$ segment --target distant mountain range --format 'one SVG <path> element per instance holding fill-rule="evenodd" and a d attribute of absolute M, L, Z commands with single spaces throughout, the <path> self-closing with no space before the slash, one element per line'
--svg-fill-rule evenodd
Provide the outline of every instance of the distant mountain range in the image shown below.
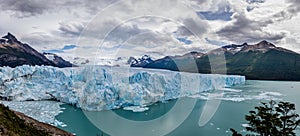
<path fill-rule="evenodd" d="M 244 75 L 247 79 L 268 80 L 285 80 L 300 81 L 300 54 L 280 47 L 277 47 L 271 43 L 266 41 L 262 41 L 256 44 L 250 45 L 246 43 L 239 45 L 232 44 L 218 48 L 207 53 L 195 52 L 191 52 L 183 55 L 169 56 L 160 59 L 154 60 L 147 55 L 145 55 L 137 59 L 133 57 L 127 58 L 119 58 L 115 60 L 107 60 L 101 65 L 114 65 L 118 66 L 124 63 L 124 65 L 129 65 L 132 67 L 138 67 L 160 69 L 166 69 L 176 71 L 180 71 L 198 73 L 212 73 L 210 61 L 214 61 L 214 73 L 222 73 L 222 65 L 226 64 L 227 74 L 234 75 Z M 22 65 L 43 65 L 59 67 L 71 67 L 74 65 L 53 53 L 40 53 L 28 45 L 19 41 L 15 36 L 9 33 L 1 38 L 0 39 L 0 66 L 7 66 L 14 67 Z M 81 62 L 79 58 L 74 60 L 83 65 L 86 64 L 91 63 L 87 60 Z M 225 56 L 224 60 L 218 58 Z"/>
<path fill-rule="evenodd" d="M 8 35 L 2 37 L 0 40 L 0 66 L 5 66 L 14 67 L 22 65 L 44 65 L 58 67 L 72 67 L 72 65 L 70 62 L 66 61 L 62 58 L 54 54 L 44 53 L 45 54 L 40 53 L 31 47 L 27 44 L 20 42 L 15 36 L 10 33 L 6 34 Z M 50 57 L 51 59 L 48 58 Z"/>
<path fill-rule="evenodd" d="M 140 67 L 145 65 L 154 61 L 149 55 L 144 55 L 140 57 L 136 57 L 129 56 L 131 57 L 124 56 L 120 57 L 120 56 L 116 58 L 99 58 L 96 60 L 95 60 L 90 61 L 90 60 L 86 58 L 76 57 L 73 59 L 72 63 L 78 66 L 90 65 L 94 65 L 94 61 L 96 65 L 109 66 L 117 67 L 124 66 L 122 67 L 133 66 L 138 66 Z"/>
<path fill-rule="evenodd" d="M 150 61 L 146 64 L 141 65 L 131 64 L 132 67 L 154 68 L 157 69 L 166 69 L 176 71 L 194 72 L 203 73 L 211 73 L 211 64 L 209 60 L 215 60 L 214 64 L 221 65 L 225 63 L 227 70 L 227 74 L 234 75 L 244 75 L 247 79 L 268 80 L 285 80 L 300 81 L 300 54 L 280 47 L 277 47 L 273 44 L 266 41 L 262 41 L 258 43 L 253 45 L 249 45 L 245 43 L 241 45 L 236 45 L 234 44 L 225 46 L 211 51 L 207 53 L 191 52 L 181 56 L 167 56 L 158 60 Z M 218 65 L 213 73 L 221 73 L 222 69 L 218 69 Z M 225 56 L 226 63 L 223 59 L 213 59 L 223 57 L 221 56 Z M 196 71 L 193 67 L 196 63 Z"/>

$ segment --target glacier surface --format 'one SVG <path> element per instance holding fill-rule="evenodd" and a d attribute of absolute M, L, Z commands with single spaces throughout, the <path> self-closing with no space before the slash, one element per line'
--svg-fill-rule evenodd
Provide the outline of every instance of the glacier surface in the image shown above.
<path fill-rule="evenodd" d="M 3 100 L 22 101 L 35 100 L 54 100 L 74 105 L 85 110 L 96 111 L 106 110 L 132 106 L 145 106 L 156 102 L 163 101 L 196 95 L 202 93 L 213 91 L 215 89 L 232 87 L 232 86 L 245 83 L 245 76 L 206 74 L 187 73 L 164 70 L 159 70 L 135 68 L 116 67 L 94 66 L 67 68 L 58 68 L 46 66 L 29 66 L 25 65 L 14 68 L 4 67 L 0 67 L 0 98 Z"/>

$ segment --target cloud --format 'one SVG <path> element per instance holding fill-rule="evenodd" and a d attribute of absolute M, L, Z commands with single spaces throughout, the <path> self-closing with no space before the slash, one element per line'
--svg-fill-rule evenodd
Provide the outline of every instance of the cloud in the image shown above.
<path fill-rule="evenodd" d="M 41 52 L 52 53 L 64 53 L 64 51 L 59 49 L 53 49 L 51 50 L 44 50 Z"/>
<path fill-rule="evenodd" d="M 177 38 L 177 40 L 183 43 L 188 45 L 193 43 L 192 42 L 192 41 L 185 38 Z"/>
<path fill-rule="evenodd" d="M 213 45 L 222 46 L 226 45 L 227 43 L 215 40 L 212 40 L 208 38 L 205 38 L 205 40 L 209 43 Z"/>
<path fill-rule="evenodd" d="M 58 35 L 53 35 L 52 33 L 42 32 L 33 32 L 31 33 L 25 34 L 20 38 L 22 42 L 27 43 L 35 49 L 41 52 L 46 51 L 53 52 L 57 52 L 63 53 L 64 51 L 71 50 L 76 48 L 78 47 L 74 44 L 77 42 L 72 39 L 74 38 L 68 38 L 62 37 Z"/>
<path fill-rule="evenodd" d="M 230 21 L 231 19 L 231 17 L 233 13 L 231 12 L 226 11 L 220 12 L 215 12 L 208 11 L 204 12 L 198 12 L 199 15 L 202 16 L 207 20 L 217 20 Z"/>
<path fill-rule="evenodd" d="M 79 22 L 71 21 L 73 22 L 61 22 L 59 23 L 60 27 L 59 25 L 59 30 L 62 34 L 70 36 L 79 36 L 83 30 L 84 28 L 84 27 L 83 23 Z"/>
<path fill-rule="evenodd" d="M 176 28 L 178 29 L 173 33 L 175 33 L 179 36 L 192 36 L 193 34 L 190 30 L 183 26 L 180 26 Z"/>
<path fill-rule="evenodd" d="M 247 11 L 250 12 L 256 8 L 259 8 L 261 4 L 266 2 L 266 0 L 245 0 L 248 4 L 246 8 Z"/>
<path fill-rule="evenodd" d="M 161 33 L 148 31 L 148 32 L 141 33 L 132 37 L 126 41 L 127 42 L 123 44 L 134 46 L 136 47 L 139 46 L 144 48 L 147 50 L 155 48 L 155 47 L 168 46 L 176 44 L 178 44 L 176 39 L 175 39 L 170 35 L 165 33 Z"/>
<path fill-rule="evenodd" d="M 194 9 L 194 10 L 199 12 L 200 11 L 209 11 L 213 12 L 222 11 L 220 10 L 225 8 L 223 7 L 228 7 L 229 3 L 228 4 L 228 0 L 186 0 L 186 4 Z"/>
<path fill-rule="evenodd" d="M 110 32 L 105 39 L 106 40 L 114 41 L 120 43 L 122 43 L 134 36 L 139 34 L 142 33 L 149 31 L 150 30 L 144 29 L 140 29 L 138 25 L 136 24 L 124 24 L 122 25 L 121 25 L 115 28 L 111 31 Z"/>
<path fill-rule="evenodd" d="M 0 0 L 0 6 L 3 11 L 7 11 L 15 17 L 19 18 L 23 18 L 41 15 L 48 13 L 60 12 L 62 10 L 73 10 L 78 8 L 83 9 L 88 12 L 88 13 L 93 14 L 103 8 L 117 1 L 118 0 L 112 0 L 114 1 L 108 0 L 104 0 L 98 1 L 92 0 L 88 1 L 74 0 L 60 1 L 62 0 Z"/>
<path fill-rule="evenodd" d="M 66 45 L 61 49 L 64 50 L 68 50 L 73 49 L 77 47 L 76 45 Z"/>
<path fill-rule="evenodd" d="M 34 33 L 30 33 L 22 36 L 21 39 L 23 41 L 29 43 L 29 44 L 39 48 L 45 46 L 43 45 L 47 46 L 52 44 L 53 45 L 57 45 L 57 37 L 52 36 L 52 35 L 45 32 L 32 32 Z"/>
<path fill-rule="evenodd" d="M 283 21 L 291 19 L 297 15 L 300 11 L 300 1 L 298 0 L 286 0 L 291 4 L 286 8 L 285 9 L 285 10 L 280 11 L 273 15 L 271 18 L 275 18 L 272 20 L 277 21 Z"/>
<path fill-rule="evenodd" d="M 58 52 L 62 54 L 69 53 L 75 50 L 77 55 L 81 57 L 83 56 L 94 57 L 98 49 L 107 49 L 102 52 L 109 51 L 114 51 L 119 49 L 130 55 L 141 54 L 145 52 L 155 53 L 157 55 L 165 55 L 185 53 L 191 51 L 201 51 L 214 48 L 225 43 L 231 43 L 256 42 L 262 40 L 279 41 L 283 39 L 291 39 L 291 41 L 297 37 L 291 37 L 296 31 L 287 30 L 285 24 L 289 20 L 295 20 L 295 16 L 298 16 L 300 4 L 298 0 L 274 1 L 266 0 L 184 0 L 183 4 L 181 0 L 153 0 L 150 2 L 146 0 L 126 0 L 118 2 L 118 0 L 91 0 L 87 1 L 77 0 L 69 0 L 65 1 L 57 0 L 0 0 L 0 8 L 4 11 L 0 13 L 3 20 L 0 22 L 3 32 L 11 31 L 22 37 L 22 41 L 27 42 L 35 48 L 39 50 Z M 23 24 L 19 26 L 19 21 Z"/>
<path fill-rule="evenodd" d="M 84 1 L 80 0 L 76 0 L 82 2 L 80 6 L 85 8 L 87 12 L 93 15 L 95 14 L 95 11 L 100 11 L 104 8 L 110 5 L 119 1 L 120 0 L 88 0 Z"/>
<path fill-rule="evenodd" d="M 196 13 L 184 6 L 180 5 L 182 3 L 177 3 L 172 0 L 166 1 L 159 1 L 159 3 L 144 1 L 134 2 L 136 1 L 124 1 L 119 5 L 112 5 L 112 10 L 100 12 L 102 5 L 114 3 L 109 0 L 97 1 L 89 1 L 69 0 L 65 2 L 55 1 L 41 1 L 42 5 L 36 5 L 36 9 L 44 9 L 38 12 L 34 10 L 30 12 L 27 16 L 24 10 L 17 10 L 21 8 L 9 9 L 5 9 L 13 14 L 20 13 L 20 17 L 25 18 L 35 16 L 31 22 L 27 24 L 28 28 L 34 26 L 39 26 L 33 32 L 28 30 L 27 34 L 23 34 L 22 39 L 40 51 L 42 51 L 65 54 L 70 52 L 70 50 L 65 50 L 64 44 L 73 44 L 77 45 L 75 52 L 78 56 L 89 57 L 96 54 L 99 48 L 106 49 L 102 52 L 109 51 L 114 51 L 118 48 L 122 48 L 127 49 L 129 55 L 133 55 L 144 51 L 149 52 L 160 52 L 172 54 L 177 54 L 183 52 L 188 52 L 189 49 L 195 48 L 196 45 L 195 38 L 190 38 L 195 36 L 200 38 L 208 31 L 209 27 L 206 22 L 199 18 Z M 95 18 L 94 22 L 90 23 L 86 21 L 91 19 L 89 14 L 101 14 L 100 18 Z M 165 9 L 164 4 L 176 5 L 182 8 L 171 8 Z M 55 23 L 53 18 L 57 18 Z M 77 38 L 82 38 L 80 42 Z M 11 19 L 18 20 L 16 17 Z M 73 16 L 76 11 L 77 15 Z M 177 38 L 181 39 L 180 43 Z M 104 40 L 103 45 L 100 44 Z M 90 26 L 86 28 L 87 24 Z M 163 10 L 166 12 L 161 12 Z M 122 46 L 124 44 L 127 46 Z"/>
<path fill-rule="evenodd" d="M 44 50 L 43 51 L 43 52 L 52 53 L 64 53 L 64 52 L 69 50 L 74 49 L 78 46 L 75 45 L 66 45 L 62 48 L 58 49 Z"/>
<path fill-rule="evenodd" d="M 48 10 L 50 9 L 52 4 L 45 4 L 50 2 L 49 1 L 31 0 L 0 0 L 0 5 L 2 10 L 4 11 L 8 11 L 13 12 L 11 13 L 17 17 L 26 17 L 38 15 L 42 14 Z"/>
<path fill-rule="evenodd" d="M 263 3 L 267 0 L 245 0 L 247 3 L 252 4 Z"/>
<path fill-rule="evenodd" d="M 190 0 L 191 3 L 194 3 L 198 5 L 201 5 L 207 2 L 207 0 Z"/>
<path fill-rule="evenodd" d="M 285 37 L 285 33 L 283 32 L 277 32 L 267 31 L 263 29 L 274 22 L 270 21 L 272 20 L 261 20 L 259 21 L 251 20 L 246 16 L 243 14 L 236 13 L 233 17 L 233 22 L 232 20 L 231 24 L 227 25 L 218 31 L 216 33 L 227 40 L 237 42 L 256 42 L 262 40 L 276 41 L 280 40 Z"/>
<path fill-rule="evenodd" d="M 260 0 L 245 0 L 244 4 L 241 2 L 231 1 L 231 5 L 233 8 L 234 13 L 231 21 L 216 31 L 216 34 L 225 40 L 233 42 L 256 42 L 262 40 L 268 40 L 274 42 L 279 42 L 284 38 L 288 36 L 288 32 L 284 29 L 280 29 L 274 30 L 272 26 L 276 25 L 291 19 L 296 16 L 297 16 L 300 10 L 300 2 L 297 0 L 288 0 L 285 2 L 281 1 L 281 3 L 276 2 L 272 1 Z M 271 6 L 274 10 L 269 10 Z M 245 12 L 245 7 L 248 12 Z"/>
<path fill-rule="evenodd" d="M 222 5 L 216 10 L 218 11 L 203 11 L 197 12 L 199 16 L 204 18 L 208 20 L 217 20 L 230 21 L 233 14 L 229 5 Z"/>
<path fill-rule="evenodd" d="M 204 34 L 208 31 L 209 25 L 204 22 L 197 22 L 192 18 L 187 18 L 183 20 L 184 27 L 187 29 L 189 29 L 187 30 L 193 33 L 193 35 L 194 35 L 200 38 Z M 187 32 L 186 30 L 185 32 Z"/>

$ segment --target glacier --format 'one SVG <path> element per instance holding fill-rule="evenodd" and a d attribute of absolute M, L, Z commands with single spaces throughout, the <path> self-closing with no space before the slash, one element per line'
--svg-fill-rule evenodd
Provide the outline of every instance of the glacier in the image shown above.
<path fill-rule="evenodd" d="M 53 100 L 74 105 L 85 110 L 94 111 L 108 110 L 133 106 L 142 107 L 157 102 L 161 102 L 178 98 L 191 96 L 221 88 L 226 88 L 245 83 L 245 77 L 236 75 L 201 74 L 180 72 L 165 70 L 121 67 L 95 66 L 90 66 L 67 68 L 59 68 L 47 66 L 32 66 L 25 65 L 14 68 L 6 67 L 0 67 L 0 99 L 14 101 L 26 101 Z"/>

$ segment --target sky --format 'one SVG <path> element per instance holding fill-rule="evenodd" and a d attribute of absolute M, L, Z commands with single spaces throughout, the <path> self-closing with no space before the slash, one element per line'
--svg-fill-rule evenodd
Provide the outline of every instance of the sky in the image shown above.
<path fill-rule="evenodd" d="M 206 52 L 224 45 L 233 44 L 241 44 L 246 42 L 251 44 L 266 40 L 273 43 L 277 46 L 286 48 L 300 53 L 300 26 L 298 25 L 300 6 L 300 0 L 88 0 L 84 1 L 80 0 L 0 0 L 0 34 L 4 35 L 8 32 L 10 32 L 23 42 L 27 43 L 40 52 L 52 52 L 70 60 L 76 57 L 91 59 L 100 59 L 135 56 L 136 57 L 147 54 L 155 58 L 159 58 L 168 55 L 180 55 L 192 51 Z"/>

